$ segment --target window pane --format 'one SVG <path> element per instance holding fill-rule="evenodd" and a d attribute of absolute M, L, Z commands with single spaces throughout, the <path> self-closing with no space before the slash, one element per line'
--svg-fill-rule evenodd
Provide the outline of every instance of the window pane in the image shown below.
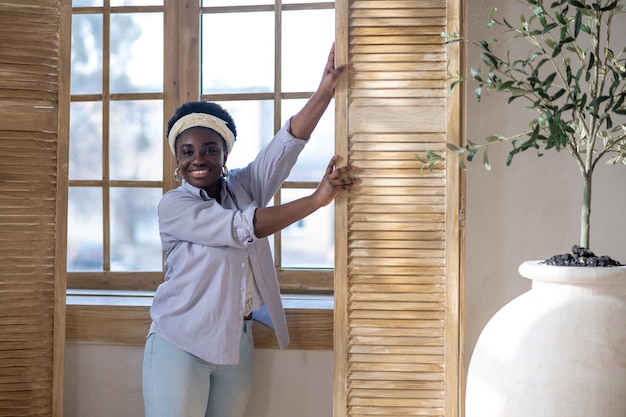
<path fill-rule="evenodd" d="M 111 201 L 111 271 L 162 271 L 162 252 L 158 228 L 157 213 L 158 202 L 162 195 L 162 188 L 112 188 L 110 193 Z"/>
<path fill-rule="evenodd" d="M 91 187 L 70 187 L 68 191 L 68 233 L 67 266 L 68 271 L 103 271 L 103 242 L 102 193 L 101 188 Z"/>
<path fill-rule="evenodd" d="M 292 225 L 282 231 L 282 262 L 283 268 L 332 268 L 334 263 L 334 204 L 331 203 Z M 287 202 L 311 194 L 313 190 L 282 189 L 282 202 Z"/>
<path fill-rule="evenodd" d="M 102 15 L 97 14 L 72 15 L 71 67 L 71 94 L 97 94 L 102 93 L 102 53 L 103 49 L 102 36 Z"/>
<path fill-rule="evenodd" d="M 288 179 L 292 181 L 310 181 L 319 182 L 323 176 L 329 161 L 335 153 L 334 132 L 334 101 L 331 102 L 326 111 L 320 120 L 309 141 L 300 155 L 297 163 L 292 170 Z M 282 109 L 283 113 L 282 119 L 286 120 L 302 108 L 307 100 L 283 100 L 283 105 Z"/>
<path fill-rule="evenodd" d="M 162 92 L 163 88 L 163 13 L 138 13 L 136 14 L 111 14 L 111 48 L 110 71 L 110 85 L 112 93 Z"/>
<path fill-rule="evenodd" d="M 311 4 L 320 3 L 327 3 L 327 1 L 319 1 L 301 0 L 282 0 L 282 3 L 285 4 L 294 4 L 313 3 Z M 330 2 L 335 2 L 331 0 Z"/>
<path fill-rule="evenodd" d="M 158 6 L 163 5 L 163 0 L 111 0 L 111 6 L 115 7 L 118 6 L 153 6 L 151 5 Z"/>
<path fill-rule="evenodd" d="M 102 6 L 103 2 L 102 0 L 73 0 L 72 2 L 72 6 L 75 7 L 87 7 L 98 6 Z"/>
<path fill-rule="evenodd" d="M 203 7 L 236 6 L 259 5 L 275 4 L 275 0 L 201 0 L 201 6 Z"/>
<path fill-rule="evenodd" d="M 242 167 L 253 161 L 261 148 L 273 138 L 273 101 L 266 100 L 260 101 L 257 100 L 253 101 L 239 101 L 219 102 L 220 105 L 229 111 L 235 123 L 238 135 L 232 151 L 227 160 L 227 167 L 230 169 Z"/>
<path fill-rule="evenodd" d="M 202 50 L 201 60 L 202 94 L 216 93 L 272 92 L 274 84 L 274 14 L 270 12 L 253 12 L 255 13 L 208 14 L 202 15 Z M 243 28 L 253 28 L 252 35 Z"/>
<path fill-rule="evenodd" d="M 73 102 L 70 106 L 70 142 L 69 149 L 70 153 L 69 170 L 69 178 L 73 180 L 102 180 L 102 106 L 101 102 Z"/>
<path fill-rule="evenodd" d="M 163 146 L 164 140 L 162 131 L 163 121 L 163 106 L 160 100 L 149 100 L 145 101 L 113 101 L 110 105 L 110 175 L 113 180 L 144 180 L 161 181 L 163 176 Z"/>
<path fill-rule="evenodd" d="M 322 76 L 324 66 L 335 38 L 334 17 L 334 9 L 328 10 L 317 10 L 287 11 L 283 13 L 282 62 L 282 85 L 283 91 L 315 91 Z M 312 32 L 316 36 L 309 36 Z"/>

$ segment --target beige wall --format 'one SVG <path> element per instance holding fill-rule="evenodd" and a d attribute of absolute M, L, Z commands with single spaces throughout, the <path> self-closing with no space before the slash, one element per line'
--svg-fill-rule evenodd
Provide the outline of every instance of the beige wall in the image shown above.
<path fill-rule="evenodd" d="M 144 415 L 141 381 L 141 369 L 143 357 L 142 347 L 67 344 L 65 355 L 65 386 L 64 401 L 64 417 L 139 417 Z M 255 352 L 256 358 L 255 388 L 245 417 L 279 417 L 284 416 L 313 417 L 332 416 L 333 351 L 272 350 L 259 349 Z"/>
<path fill-rule="evenodd" d="M 467 363 L 480 332 L 492 315 L 506 303 L 530 288 L 530 281 L 518 275 L 517 268 L 525 260 L 548 258 L 553 255 L 568 252 L 579 240 L 579 224 L 582 195 L 577 165 L 567 153 L 547 153 L 539 159 L 533 150 L 516 156 L 511 166 L 506 168 L 504 162 L 510 147 L 506 145 L 490 152 L 492 171 L 484 171 L 479 158 L 471 164 L 467 173 L 467 255 L 465 307 L 465 351 Z M 626 223 L 623 219 L 626 208 L 626 166 L 600 166 L 594 178 L 592 202 L 592 216 L 591 249 L 599 255 L 608 255 L 626 263 Z M 523 109 L 522 103 L 512 106 L 506 104 L 506 98 L 492 96 L 479 103 L 474 102 L 474 83 L 467 86 L 468 99 L 467 126 L 468 138 L 477 140 L 494 133 L 514 133 L 527 126 L 533 111 Z M 489 39 L 490 35 L 478 21 L 486 19 L 491 8 L 496 6 L 503 12 L 515 2 L 490 1 L 470 2 L 467 21 L 470 37 Z M 620 33 L 613 33 L 614 39 L 626 39 L 623 26 Z M 478 64 L 475 56 L 468 56 L 469 65 Z M 518 22 L 520 18 L 510 18 L 511 22 Z"/>

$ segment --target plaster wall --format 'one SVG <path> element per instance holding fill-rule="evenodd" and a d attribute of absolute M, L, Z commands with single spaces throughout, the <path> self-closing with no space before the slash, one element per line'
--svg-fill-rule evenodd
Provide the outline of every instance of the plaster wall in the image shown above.
<path fill-rule="evenodd" d="M 141 370 L 143 358 L 143 347 L 67 344 L 65 354 L 65 372 L 64 417 L 139 417 L 144 415 L 141 380 Z M 316 417 L 332 415 L 333 351 L 314 351 L 257 349 L 255 353 L 256 357 L 255 387 L 245 417 L 287 416 Z"/>

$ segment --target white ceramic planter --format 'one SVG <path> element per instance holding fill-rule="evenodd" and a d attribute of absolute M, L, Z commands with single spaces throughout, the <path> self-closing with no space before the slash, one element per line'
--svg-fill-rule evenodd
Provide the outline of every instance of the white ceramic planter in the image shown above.
<path fill-rule="evenodd" d="M 465 417 L 626 417 L 626 267 L 600 268 L 547 266 L 535 261 L 527 261 L 520 266 L 519 271 L 522 276 L 533 280 L 532 289 L 504 306 L 488 323 L 479 337 L 469 365 L 466 389 Z"/>

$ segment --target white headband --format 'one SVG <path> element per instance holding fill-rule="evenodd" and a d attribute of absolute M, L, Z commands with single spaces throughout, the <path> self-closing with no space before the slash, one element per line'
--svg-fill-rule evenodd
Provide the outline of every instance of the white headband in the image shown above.
<path fill-rule="evenodd" d="M 176 156 L 175 143 L 177 137 L 186 130 L 195 127 L 204 127 L 212 129 L 223 137 L 226 143 L 227 151 L 230 154 L 235 141 L 235 137 L 231 130 L 227 126 L 227 122 L 212 115 L 204 113 L 192 113 L 179 118 L 172 127 L 168 135 L 168 142 L 172 153 Z"/>

